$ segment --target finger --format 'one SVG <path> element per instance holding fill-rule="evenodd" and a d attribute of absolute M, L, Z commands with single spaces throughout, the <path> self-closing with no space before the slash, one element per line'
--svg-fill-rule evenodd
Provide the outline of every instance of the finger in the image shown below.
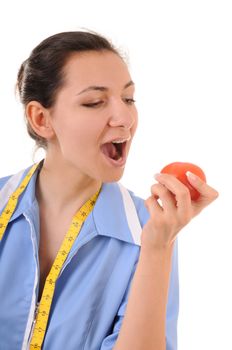
<path fill-rule="evenodd" d="M 158 204 L 158 199 L 157 197 L 152 195 L 146 199 L 144 203 L 150 214 L 152 216 L 160 215 L 163 211 L 163 210 L 159 203 Z"/>
<path fill-rule="evenodd" d="M 175 196 L 177 209 L 180 216 L 186 217 L 191 216 L 191 210 L 192 212 L 191 206 L 191 204 L 192 206 L 190 193 L 187 187 L 180 181 L 174 176 L 169 174 L 156 174 L 155 176 L 156 180 L 160 182 L 162 184 Z"/>
<path fill-rule="evenodd" d="M 201 209 L 205 207 L 215 200 L 219 195 L 219 194 L 214 188 L 210 186 L 204 181 L 196 175 L 190 172 L 187 172 L 186 175 L 190 184 L 200 193 L 200 196 L 198 200 L 193 203 L 194 206 Z"/>
<path fill-rule="evenodd" d="M 161 200 L 163 210 L 168 211 L 172 211 L 176 210 L 176 202 L 175 198 L 171 192 L 163 185 L 159 183 L 157 184 L 152 185 L 151 190 L 152 194 L 159 198 L 160 202 Z"/>

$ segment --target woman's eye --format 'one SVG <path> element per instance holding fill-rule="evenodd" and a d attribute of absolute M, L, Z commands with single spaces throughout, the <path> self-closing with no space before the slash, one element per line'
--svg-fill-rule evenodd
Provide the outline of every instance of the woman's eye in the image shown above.
<path fill-rule="evenodd" d="M 99 106 L 104 102 L 102 101 L 98 101 L 98 102 L 89 103 L 81 104 L 85 107 L 92 108 Z"/>
<path fill-rule="evenodd" d="M 132 98 L 126 98 L 124 99 L 127 104 L 131 105 L 135 103 L 136 101 Z"/>
<path fill-rule="evenodd" d="M 85 103 L 81 105 L 88 108 L 96 108 L 101 106 L 101 105 L 105 102 L 101 100 L 101 101 L 94 102 L 90 103 Z M 129 105 L 133 105 L 136 101 L 132 98 L 125 98 L 123 99 L 125 103 Z"/>

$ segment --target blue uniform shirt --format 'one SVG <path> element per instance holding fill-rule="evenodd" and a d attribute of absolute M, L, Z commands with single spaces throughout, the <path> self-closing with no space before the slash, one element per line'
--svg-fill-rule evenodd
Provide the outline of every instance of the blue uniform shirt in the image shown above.
<path fill-rule="evenodd" d="M 118 183 L 104 183 L 93 210 L 87 218 L 64 264 L 57 281 L 45 337 L 43 345 L 43 350 L 112 350 L 116 342 L 125 312 L 131 283 L 138 261 L 140 250 L 140 239 L 141 229 L 150 216 L 144 205 L 144 201 Z M 38 169 L 32 177 L 26 189 L 21 196 L 18 204 L 0 244 L 0 350 L 27 350 L 33 323 L 40 276 L 38 255 L 39 239 L 39 209 L 35 194 L 35 186 Z M 166 321 L 166 350 L 177 350 L 176 335 L 178 309 L 178 280 L 177 245 L 175 244 L 173 253 Z M 17 187 L 29 170 L 29 168 L 15 175 L 0 179 L 0 214 L 4 208 L 11 194 Z"/>

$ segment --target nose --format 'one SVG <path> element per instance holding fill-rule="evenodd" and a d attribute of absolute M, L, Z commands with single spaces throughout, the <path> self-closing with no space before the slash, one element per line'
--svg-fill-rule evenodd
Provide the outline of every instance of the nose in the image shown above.
<path fill-rule="evenodd" d="M 131 129 L 137 119 L 137 111 L 135 106 L 126 104 L 126 102 L 122 101 L 115 101 L 110 111 L 111 115 L 109 122 L 110 127 L 123 127 L 127 129 Z"/>

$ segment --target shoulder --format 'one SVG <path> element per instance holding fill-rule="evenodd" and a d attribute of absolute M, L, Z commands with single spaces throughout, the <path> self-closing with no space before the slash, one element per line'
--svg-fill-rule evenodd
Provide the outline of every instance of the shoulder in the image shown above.
<path fill-rule="evenodd" d="M 3 187 L 8 181 L 12 176 L 13 175 L 8 175 L 10 176 L 7 176 L 0 178 L 0 191 Z"/>
<path fill-rule="evenodd" d="M 6 176 L 0 178 L 0 191 L 6 193 L 7 191 L 11 191 L 11 192 L 15 190 L 19 184 L 21 180 L 25 177 L 28 171 L 31 167 L 26 168 L 28 169 L 22 169 L 18 172 L 17 173 Z"/>

